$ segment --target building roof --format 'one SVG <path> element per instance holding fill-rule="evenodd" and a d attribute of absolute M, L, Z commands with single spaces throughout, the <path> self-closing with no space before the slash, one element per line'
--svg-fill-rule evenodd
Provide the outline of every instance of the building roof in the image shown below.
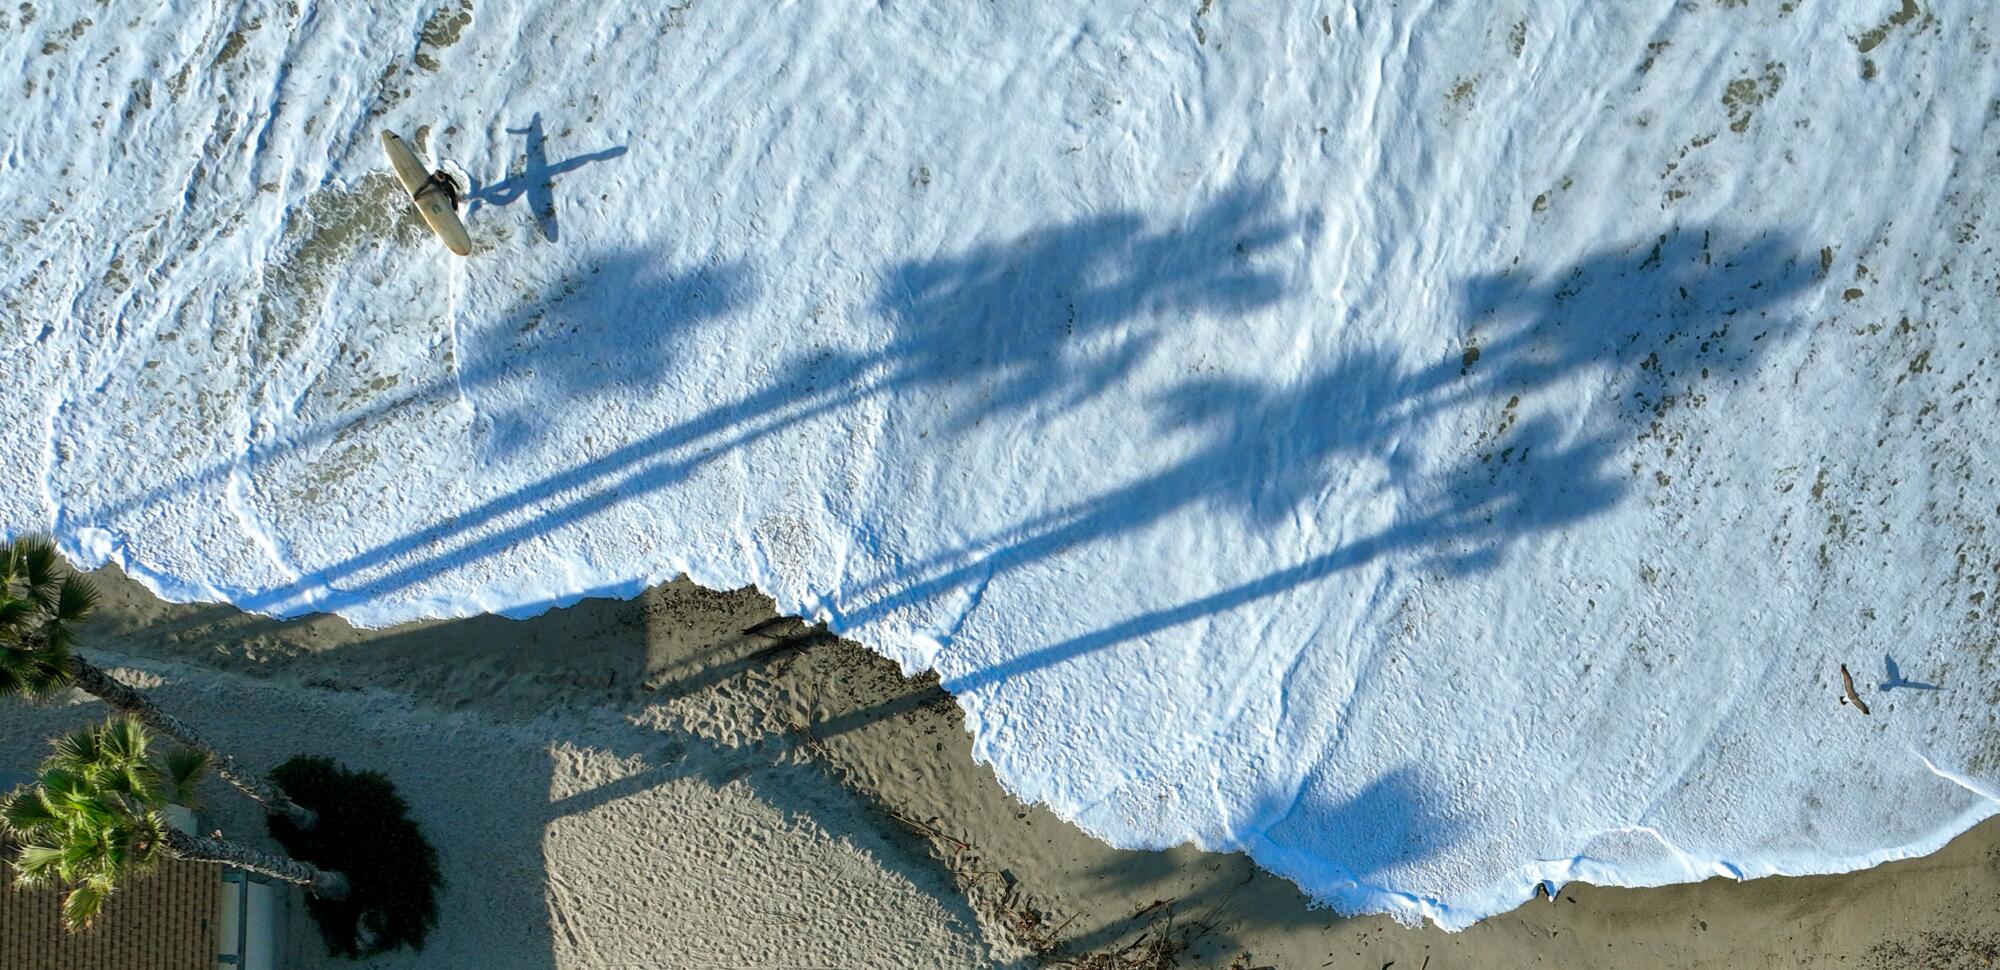
<path fill-rule="evenodd" d="M 90 929 L 76 933 L 63 930 L 60 919 L 61 891 L 16 889 L 10 865 L 0 860 L 0 967 L 17 970 L 214 970 L 217 951 L 215 923 L 220 905 L 220 866 L 169 859 L 161 862 L 153 871 L 122 886 L 108 899 L 101 914 Z"/>

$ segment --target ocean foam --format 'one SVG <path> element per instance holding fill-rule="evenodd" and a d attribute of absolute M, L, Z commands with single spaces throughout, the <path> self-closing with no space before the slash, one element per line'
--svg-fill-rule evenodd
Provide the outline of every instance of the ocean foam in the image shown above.
<path fill-rule="evenodd" d="M 1333 906 L 1464 926 L 1567 879 L 1625 885 L 1844 870 L 1929 850 L 1994 810 L 1996 525 L 1996 152 L 1989 4 L 1830 4 L 1364 3 L 1322 11 L 1282 3 L 1027 5 L 429 3 L 412 15 L 361 4 L 176 1 L 135 13 L 72 0 L 0 11 L 16 102 L 4 118 L 3 373 L 22 395 L 3 447 L 5 527 L 53 530 L 80 561 L 116 561 L 163 594 L 285 615 L 330 609 L 364 625 L 493 611 L 517 616 L 686 574 L 717 587 L 751 583 L 951 688 L 1003 782 L 1118 845 L 1238 848 Z M 409 211 L 375 142 L 387 126 L 468 175 L 473 258 L 447 256 Z M 1838 665 L 1853 669 L 1874 714 L 1839 707 Z"/>

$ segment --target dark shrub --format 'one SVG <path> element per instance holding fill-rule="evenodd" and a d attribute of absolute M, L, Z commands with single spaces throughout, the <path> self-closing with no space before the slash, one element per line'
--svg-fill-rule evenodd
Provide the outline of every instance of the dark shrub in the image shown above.
<path fill-rule="evenodd" d="M 329 759 L 300 756 L 279 765 L 270 776 L 293 801 L 316 812 L 319 821 L 313 831 L 301 831 L 282 816 L 269 815 L 268 830 L 290 855 L 324 869 L 344 873 L 352 884 L 349 897 L 338 901 L 309 898 L 307 906 L 332 954 L 354 958 L 377 955 L 405 946 L 418 951 L 437 920 L 436 897 L 443 884 L 435 853 L 387 777 L 375 771 L 349 771 Z"/>

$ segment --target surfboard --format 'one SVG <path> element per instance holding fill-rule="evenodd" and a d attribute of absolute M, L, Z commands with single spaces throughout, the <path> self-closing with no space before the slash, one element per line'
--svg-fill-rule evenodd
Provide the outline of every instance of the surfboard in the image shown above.
<path fill-rule="evenodd" d="M 453 253 L 463 257 L 471 253 L 471 240 L 465 226 L 456 211 L 450 194 L 430 180 L 430 174 L 412 149 L 394 133 L 386 130 L 381 133 L 383 145 L 399 180 L 411 197 L 424 221 Z"/>

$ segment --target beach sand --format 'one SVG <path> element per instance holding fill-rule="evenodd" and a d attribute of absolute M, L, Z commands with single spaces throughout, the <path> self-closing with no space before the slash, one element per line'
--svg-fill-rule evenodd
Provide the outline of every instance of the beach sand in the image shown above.
<path fill-rule="evenodd" d="M 1515 967 L 1950 968 L 2000 965 L 2000 824 L 1984 823 L 1934 855 L 1844 876 L 1727 881 L 1637 891 L 1573 885 L 1456 934 L 1315 910 L 1295 888 L 1231 853 L 1116 851 L 1037 807 L 1020 805 L 974 760 L 956 707 L 929 677 L 909 679 L 868 650 L 774 615 L 756 591 L 714 592 L 681 580 L 627 601 L 592 600 L 524 622 L 488 617 L 358 631 L 333 616 L 278 622 L 218 606 L 166 604 L 110 568 L 94 574 L 105 597 L 85 636 L 86 653 L 155 688 L 161 701 L 248 763 L 270 765 L 294 753 L 323 754 L 391 775 L 439 849 L 448 883 L 439 926 L 425 952 L 376 959 L 369 966 L 525 968 L 1147 966 L 1442 970 Z M 22 771 L 41 756 L 40 738 L 104 712 L 80 694 L 45 706 L 0 705 L 0 771 Z M 239 838 L 260 834 L 259 820 L 220 788 L 211 795 L 213 822 Z M 301 918 L 292 945 L 299 966 L 355 966 L 325 957 Z"/>

